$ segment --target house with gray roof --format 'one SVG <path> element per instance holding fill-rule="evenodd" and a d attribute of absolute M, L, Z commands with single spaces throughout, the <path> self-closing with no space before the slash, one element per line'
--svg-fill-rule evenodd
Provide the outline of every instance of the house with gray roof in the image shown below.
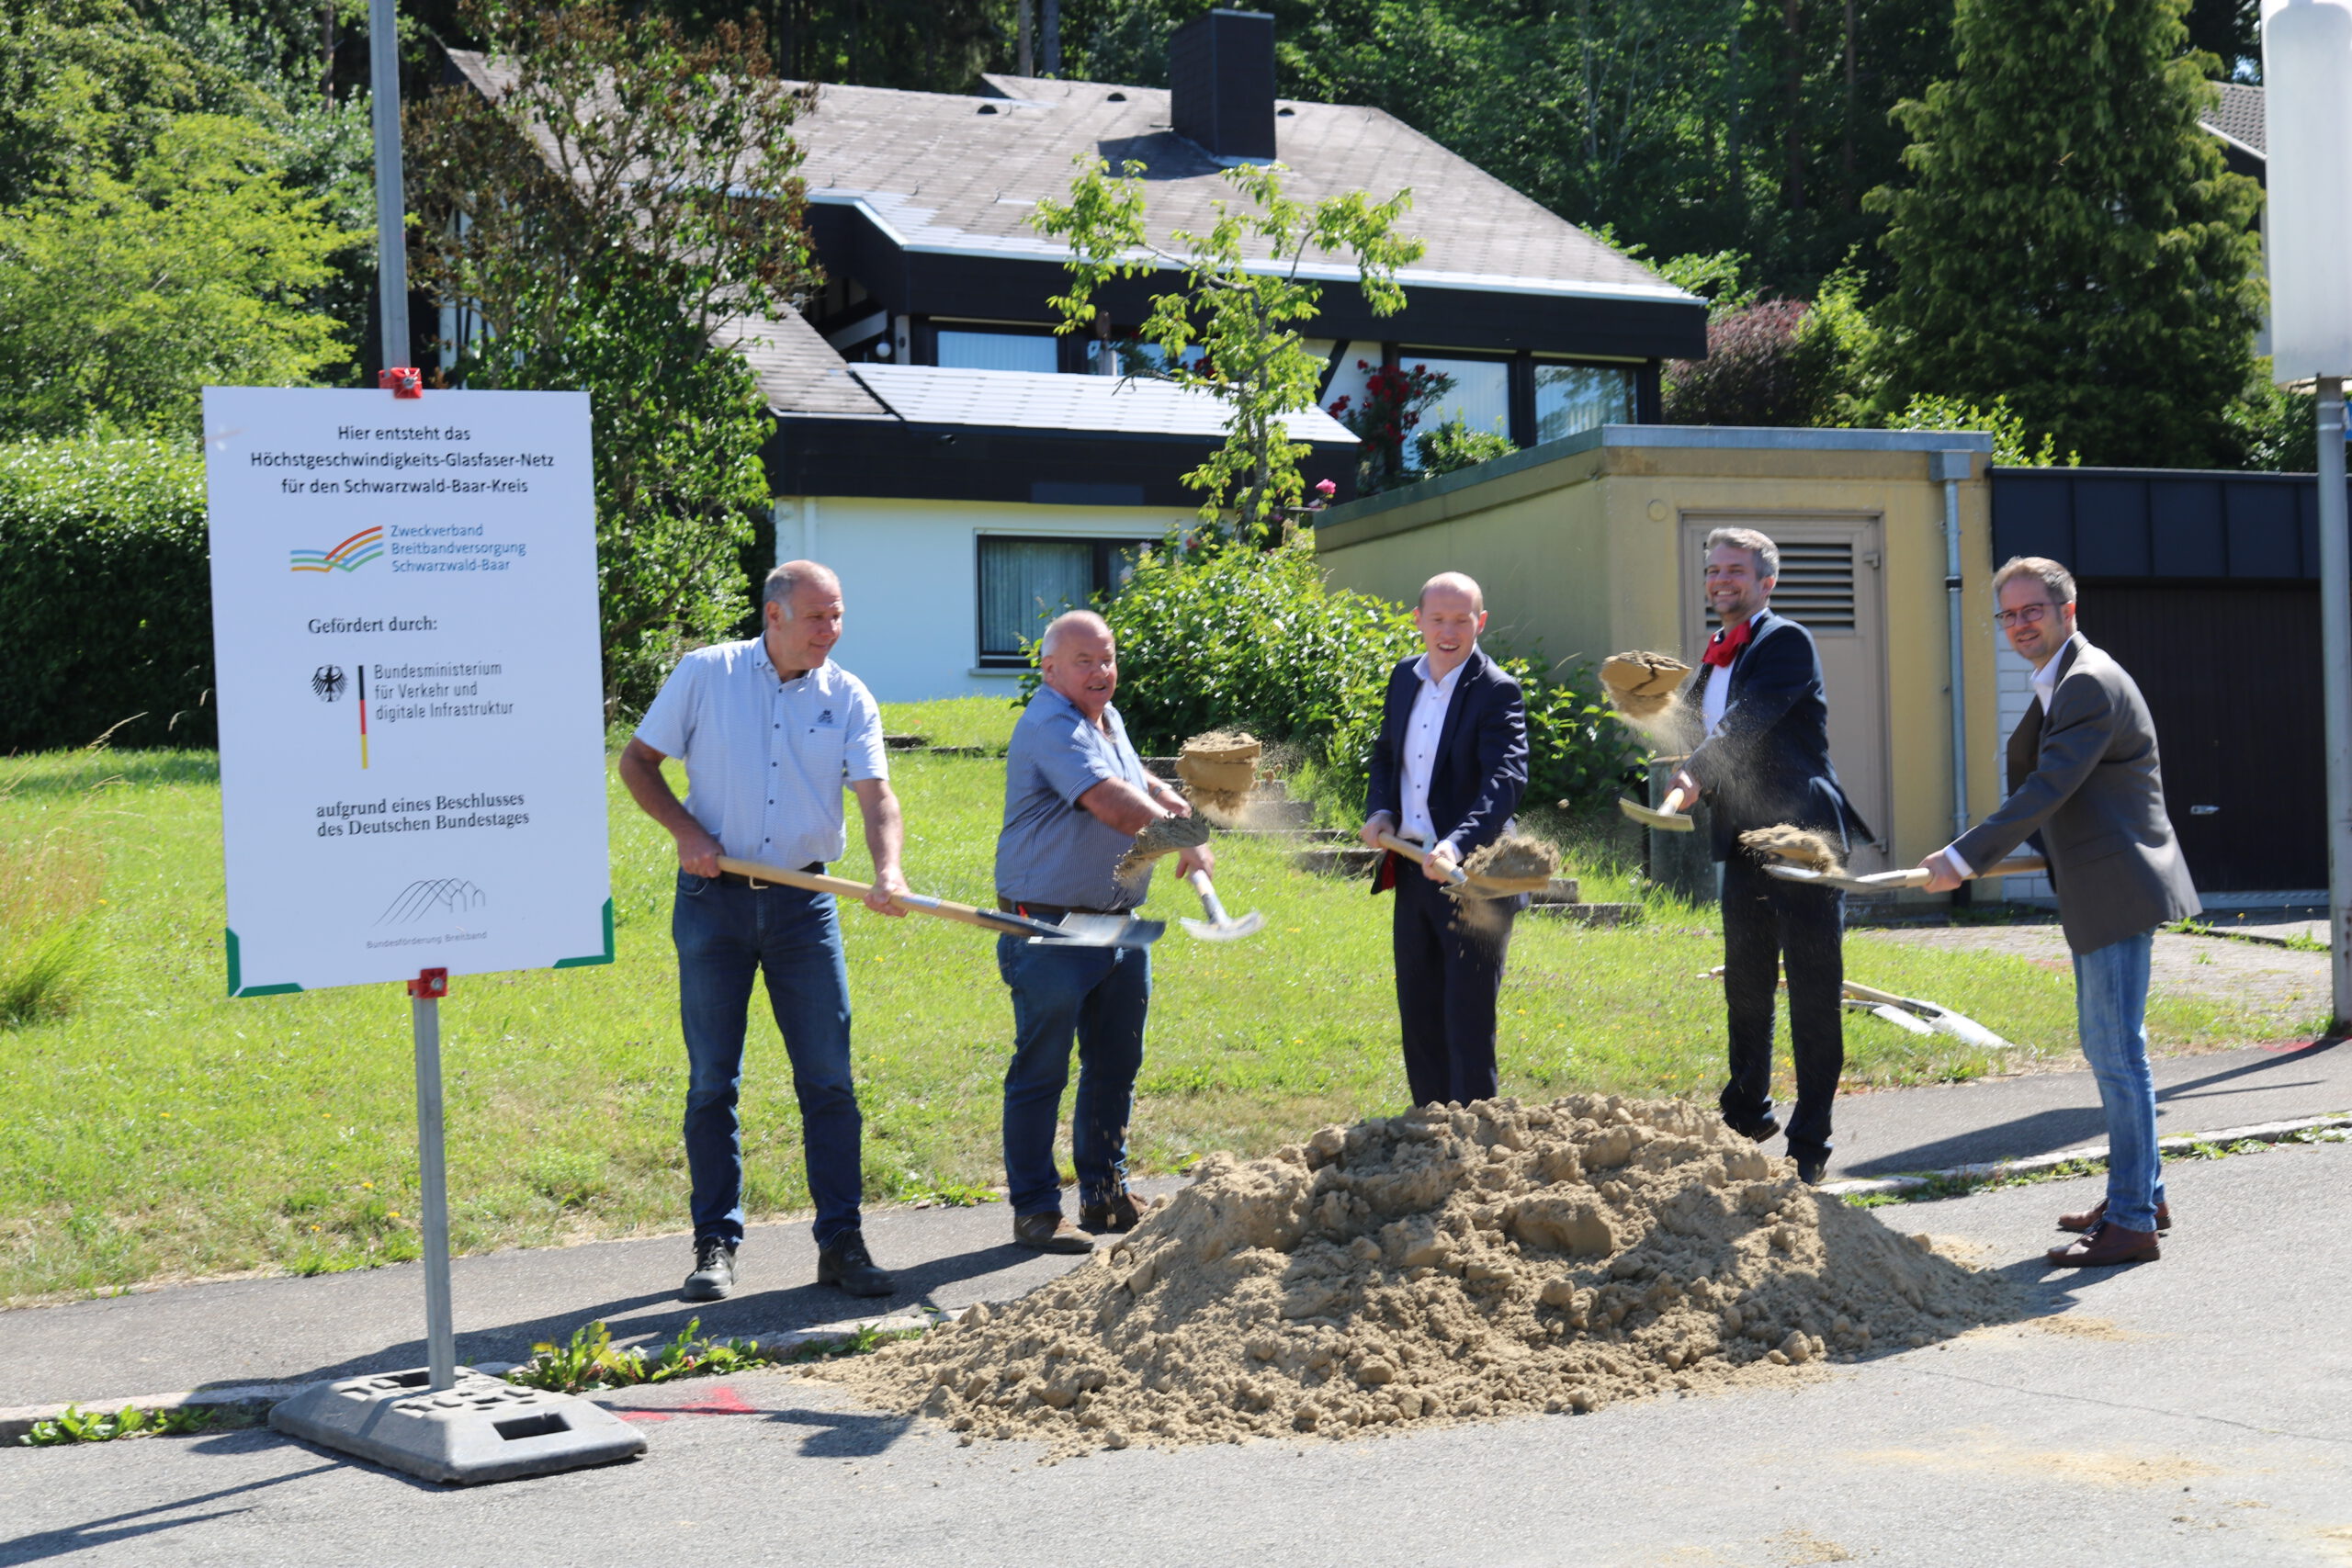
<path fill-rule="evenodd" d="M 1216 202 L 1244 200 L 1223 175 L 1237 164 L 1280 162 L 1290 197 L 1413 193 L 1407 225 L 1427 252 L 1397 276 L 1408 302 L 1397 315 L 1374 317 L 1341 261 L 1309 262 L 1302 272 L 1324 283 L 1321 314 L 1303 329 L 1326 365 L 1320 404 L 1358 398 L 1378 367 L 1426 365 L 1453 383 L 1430 422 L 1457 418 L 1527 446 L 1608 423 L 1656 423 L 1663 361 L 1705 354 L 1705 305 L 1383 111 L 1278 98 L 1271 16 L 1215 10 L 1176 33 L 1167 89 L 992 74 L 972 96 L 821 84 L 796 129 L 823 290 L 786 321 L 733 321 L 721 337 L 752 366 L 776 421 L 767 452 L 780 556 L 811 556 L 838 570 L 863 627 L 849 661 L 884 699 L 1012 691 L 1027 639 L 1062 605 L 1117 588 L 1136 550 L 1193 523 L 1199 498 L 1181 482 L 1222 439 L 1222 407 L 1204 395 L 1120 374 L 1122 351 L 1171 278 L 1121 280 L 1102 290 L 1101 333 L 1057 335 L 1049 297 L 1066 290 L 1068 249 L 1030 226 L 1039 199 L 1066 196 L 1080 156 L 1142 164 L 1152 239 L 1209 227 Z M 1357 438 L 1321 408 L 1292 416 L 1291 435 L 1310 446 L 1306 475 L 1352 493 Z M 493 98 L 507 78 L 482 56 L 452 53 L 452 68 Z"/>

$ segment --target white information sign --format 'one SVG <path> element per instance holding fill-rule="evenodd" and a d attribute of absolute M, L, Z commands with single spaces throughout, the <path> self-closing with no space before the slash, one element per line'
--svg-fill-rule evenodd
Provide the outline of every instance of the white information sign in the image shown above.
<path fill-rule="evenodd" d="M 589 407 L 585 393 L 433 391 L 406 400 L 375 389 L 207 389 L 205 411 L 232 996 L 407 979 L 430 967 L 459 974 L 609 962 L 613 956 Z"/>

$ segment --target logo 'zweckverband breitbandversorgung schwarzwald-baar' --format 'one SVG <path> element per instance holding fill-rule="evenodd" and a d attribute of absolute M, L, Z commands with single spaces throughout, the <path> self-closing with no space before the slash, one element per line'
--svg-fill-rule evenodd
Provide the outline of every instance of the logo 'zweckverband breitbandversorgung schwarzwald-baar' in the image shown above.
<path fill-rule="evenodd" d="M 385 554 L 384 527 L 378 525 L 356 533 L 329 550 L 296 549 L 290 551 L 290 570 L 297 572 L 353 571 Z"/>

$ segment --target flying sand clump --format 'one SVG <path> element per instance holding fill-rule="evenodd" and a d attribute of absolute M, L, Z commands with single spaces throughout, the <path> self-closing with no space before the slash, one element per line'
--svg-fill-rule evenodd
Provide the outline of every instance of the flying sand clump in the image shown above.
<path fill-rule="evenodd" d="M 1216 730 L 1195 736 L 1183 742 L 1177 760 L 1177 770 L 1187 796 L 1196 809 L 1219 827 L 1240 827 L 1247 811 L 1263 744 L 1248 732 Z"/>
<path fill-rule="evenodd" d="M 1791 1375 L 1783 1369 L 1929 1343 L 2017 1312 L 2014 1286 L 1964 1267 L 1805 1186 L 1780 1161 L 1689 1103 L 1577 1095 L 1543 1105 L 1503 1100 L 1325 1129 L 1266 1159 L 1204 1158 L 1190 1185 L 1095 1260 L 1000 1309 L 982 1304 L 921 1338 L 810 1370 L 880 1406 L 932 1417 L 971 1440 L 1026 1438 L 1058 1457 L 1142 1444 L 1356 1436 L 1374 1429 L 1592 1408 L 1629 1397 Z"/>
<path fill-rule="evenodd" d="M 1545 887 L 1561 869 L 1561 856 L 1555 846 L 1521 834 L 1507 834 L 1474 852 L 1461 868 L 1467 874 L 1488 884 L 1485 888 L 1450 885 L 1446 890 L 1458 897 L 1538 891 Z"/>
<path fill-rule="evenodd" d="M 1740 833 L 1739 844 L 1759 862 L 1777 861 L 1833 876 L 1845 875 L 1845 866 L 1840 853 L 1823 834 L 1784 824 L 1778 824 Z"/>

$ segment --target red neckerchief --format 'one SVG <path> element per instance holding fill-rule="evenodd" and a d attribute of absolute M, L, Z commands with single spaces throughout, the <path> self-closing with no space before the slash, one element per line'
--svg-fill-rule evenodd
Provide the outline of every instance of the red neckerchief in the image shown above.
<path fill-rule="evenodd" d="M 1720 629 L 1713 635 L 1702 655 L 1702 662 L 1729 671 L 1739 652 L 1751 638 L 1755 618 L 1751 616 L 1727 634 Z"/>

